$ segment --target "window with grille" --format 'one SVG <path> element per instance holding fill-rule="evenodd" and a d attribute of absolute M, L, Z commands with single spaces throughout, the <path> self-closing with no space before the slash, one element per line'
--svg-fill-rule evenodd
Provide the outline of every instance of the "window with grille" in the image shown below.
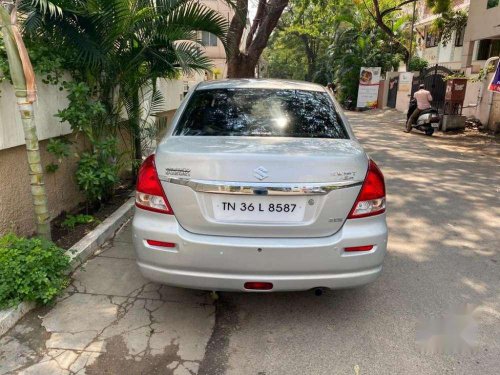
<path fill-rule="evenodd" d="M 425 44 L 426 48 L 430 48 L 435 47 L 439 44 L 440 38 L 440 36 L 436 33 L 431 31 L 429 27 L 426 27 L 425 30 Z"/>
<path fill-rule="evenodd" d="M 461 28 L 463 29 L 457 31 L 455 37 L 455 46 L 458 47 L 459 47 L 463 46 L 464 40 L 465 31 L 465 27 Z"/>
<path fill-rule="evenodd" d="M 496 40 L 490 39 L 484 39 L 479 41 L 479 44 L 477 52 L 477 56 L 476 60 L 486 60 L 491 57 L 494 56 L 498 56 L 500 53 L 500 39 L 494 39 Z"/>
<path fill-rule="evenodd" d="M 202 42 L 204 46 L 217 46 L 217 37 L 211 33 L 204 31 L 202 33 Z"/>

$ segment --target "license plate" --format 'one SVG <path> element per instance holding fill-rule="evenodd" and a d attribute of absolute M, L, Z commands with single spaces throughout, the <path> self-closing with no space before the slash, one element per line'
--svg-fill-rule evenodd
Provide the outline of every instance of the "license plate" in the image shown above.
<path fill-rule="evenodd" d="M 436 123 L 432 123 L 434 124 L 431 124 L 432 128 L 438 128 L 439 126 L 440 125 Z"/>
<path fill-rule="evenodd" d="M 288 197 L 247 196 L 213 195 L 212 200 L 213 210 L 215 219 L 220 221 L 241 222 L 281 222 L 285 223 L 290 222 L 303 222 L 306 203 L 306 198 L 302 197 L 286 198 Z"/>

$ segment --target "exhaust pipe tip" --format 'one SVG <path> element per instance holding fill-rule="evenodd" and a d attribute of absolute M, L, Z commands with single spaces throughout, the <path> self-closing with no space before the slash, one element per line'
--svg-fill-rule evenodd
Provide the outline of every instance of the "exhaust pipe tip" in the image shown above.
<path fill-rule="evenodd" d="M 317 288 L 313 290 L 315 291 L 314 292 L 315 296 L 319 296 L 318 297 L 323 295 L 324 292 L 322 288 Z"/>

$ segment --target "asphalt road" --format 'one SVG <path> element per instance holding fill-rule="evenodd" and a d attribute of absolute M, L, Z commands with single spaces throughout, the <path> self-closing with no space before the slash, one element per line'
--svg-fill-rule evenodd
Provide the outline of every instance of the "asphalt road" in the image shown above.
<path fill-rule="evenodd" d="M 392 110 L 349 114 L 357 136 L 385 174 L 388 194 L 389 247 L 382 276 L 373 284 L 353 290 L 329 291 L 317 298 L 312 292 L 264 294 L 223 293 L 215 303 L 203 292 L 172 288 L 151 283 L 141 277 L 136 267 L 129 226 L 125 227 L 116 238 L 73 275 L 73 283 L 55 306 L 33 311 L 0 340 L 0 374 L 143 374 L 204 375 L 401 374 L 500 374 L 500 149 L 497 142 L 485 136 L 441 135 L 427 137 L 416 132 L 409 134 L 403 132 L 403 115 Z"/>
<path fill-rule="evenodd" d="M 223 294 L 217 307 L 216 326 L 201 368 L 203 374 L 469 374 L 500 374 L 500 170 L 498 144 L 485 142 L 479 137 L 443 137 L 441 132 L 429 138 L 417 132 L 403 133 L 403 115 L 393 111 L 349 114 L 357 136 L 385 174 L 388 193 L 388 223 L 390 230 L 388 252 L 382 277 L 373 284 L 359 289 L 328 292 L 320 298 L 308 293 L 267 294 Z"/>

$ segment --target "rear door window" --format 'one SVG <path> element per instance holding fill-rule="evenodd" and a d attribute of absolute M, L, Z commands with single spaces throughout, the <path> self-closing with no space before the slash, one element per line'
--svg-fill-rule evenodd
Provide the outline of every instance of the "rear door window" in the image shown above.
<path fill-rule="evenodd" d="M 223 89 L 199 90 L 194 92 L 187 105 L 173 134 L 188 136 L 236 136 L 330 138 L 338 138 L 345 139 L 349 138 L 347 131 L 330 98 L 326 92 L 307 91 L 303 90 L 251 89 Z"/>

